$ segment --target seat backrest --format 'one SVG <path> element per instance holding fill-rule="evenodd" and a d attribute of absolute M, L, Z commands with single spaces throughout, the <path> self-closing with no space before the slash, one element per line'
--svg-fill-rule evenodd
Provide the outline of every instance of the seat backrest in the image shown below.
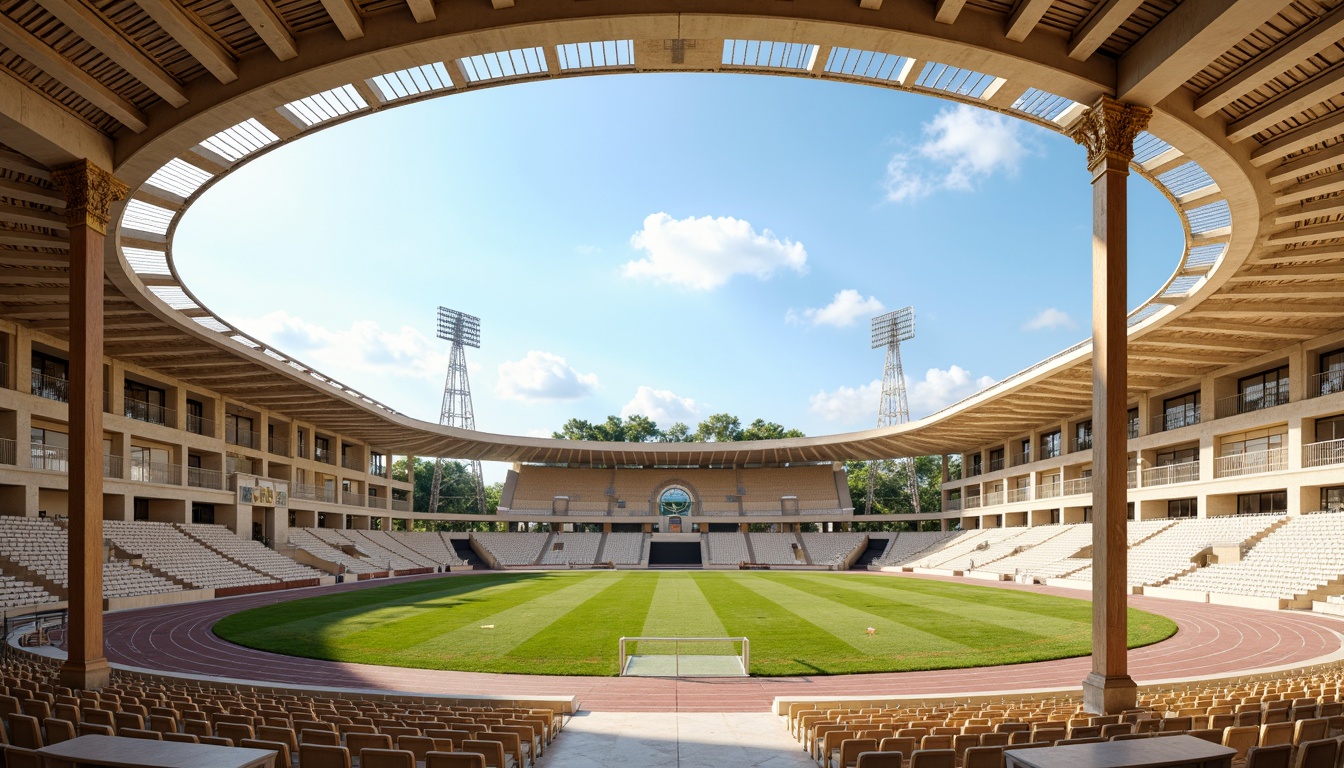
<path fill-rule="evenodd" d="M 11 714 L 6 717 L 9 725 L 9 742 L 14 746 L 26 749 L 38 750 L 45 746 L 37 718 L 30 715 L 18 714 Z"/>
<path fill-rule="evenodd" d="M 351 760 L 350 753 L 345 747 L 320 744 L 306 743 L 300 745 L 299 754 L 299 764 L 305 768 L 351 768 Z"/>
<path fill-rule="evenodd" d="M 425 762 L 425 768 L 487 768 L 485 757 L 480 753 L 457 752 L 441 752 L 433 751 L 427 754 Z"/>
<path fill-rule="evenodd" d="M 200 743 L 199 738 L 193 734 L 177 733 L 164 733 L 162 736 L 164 741 L 180 743 L 189 743 L 196 744 Z"/>
<path fill-rule="evenodd" d="M 962 763 L 962 768 L 1003 768 L 1005 760 L 1003 756 L 1003 747 L 987 746 L 977 746 L 967 750 L 963 756 Z"/>
<path fill-rule="evenodd" d="M 328 746 L 340 746 L 340 735 L 333 731 L 325 730 L 305 729 L 299 732 L 300 747 L 304 744 L 310 744 Z"/>
<path fill-rule="evenodd" d="M 297 734 L 292 728 L 277 726 L 263 725 L 256 729 L 256 740 L 279 742 L 285 744 L 291 752 L 297 752 L 298 744 Z"/>
<path fill-rule="evenodd" d="M 917 740 L 911 737 L 905 736 L 895 736 L 880 740 L 879 745 L 879 751 L 888 752 L 898 752 L 903 754 L 907 759 L 918 747 Z"/>
<path fill-rule="evenodd" d="M 4 756 L 4 763 L 7 768 L 44 768 L 44 757 L 36 751 L 10 745 L 1 748 Z"/>
<path fill-rule="evenodd" d="M 162 734 L 152 730 L 144 729 L 120 728 L 117 732 L 118 737 L 160 741 L 162 740 Z"/>
<path fill-rule="evenodd" d="M 879 742 L 875 739 L 869 738 L 852 738 L 842 741 L 840 747 L 840 756 L 839 765 L 843 768 L 856 764 L 859 753 L 870 751 L 878 751 Z"/>
<path fill-rule="evenodd" d="M 956 768 L 954 751 L 950 749 L 920 749 L 913 753 L 910 764 L 910 768 Z"/>
<path fill-rule="evenodd" d="M 65 720 L 53 718 L 49 718 L 43 721 L 43 728 L 45 732 L 45 739 L 47 744 L 54 744 L 73 739 L 76 737 L 75 723 Z"/>
<path fill-rule="evenodd" d="M 366 749 L 392 749 L 393 745 L 391 737 L 384 734 L 346 733 L 346 747 L 353 756 L 358 756 Z"/>
<path fill-rule="evenodd" d="M 244 748 L 260 749 L 277 752 L 274 768 L 291 768 L 291 753 L 286 743 L 261 739 L 245 739 L 239 742 L 238 746 Z"/>
<path fill-rule="evenodd" d="M 860 753 L 857 758 L 857 768 L 903 768 L 904 756 L 901 752 L 887 751 L 870 751 Z"/>
<path fill-rule="evenodd" d="M 371 748 L 365 748 L 360 753 L 360 768 L 417 768 L 415 755 L 407 750 Z"/>
<path fill-rule="evenodd" d="M 931 734 L 920 739 L 920 750 L 952 750 L 953 744 L 953 737 L 950 735 Z"/>
<path fill-rule="evenodd" d="M 252 739 L 256 737 L 253 728 L 250 724 L 246 724 L 225 721 L 216 723 L 215 728 L 215 735 L 231 739 L 236 743 L 244 739 Z"/>
<path fill-rule="evenodd" d="M 1011 734 L 1007 733 L 988 733 L 980 735 L 980 746 L 991 747 L 998 747 L 1007 746 L 1010 740 Z"/>
<path fill-rule="evenodd" d="M 1296 721 L 1293 739 L 1294 745 L 1301 745 L 1306 742 L 1323 739 L 1328 736 L 1328 720 L 1324 718 L 1309 718 Z"/>
<path fill-rule="evenodd" d="M 1292 745 L 1276 745 L 1267 747 L 1253 746 L 1248 752 L 1244 768 L 1290 768 L 1292 749 Z"/>
<path fill-rule="evenodd" d="M 1279 744 L 1291 744 L 1292 742 L 1295 724 L 1287 720 L 1280 722 L 1268 722 L 1260 726 L 1259 746 L 1271 746 Z"/>
<path fill-rule="evenodd" d="M 477 736 L 477 740 L 496 741 L 500 743 L 505 754 L 512 756 L 518 768 L 525 768 L 521 740 L 517 733 L 508 733 L 491 730 Z"/>
<path fill-rule="evenodd" d="M 1294 768 L 1335 768 L 1338 756 L 1339 744 L 1335 739 L 1320 739 L 1301 743 L 1297 748 L 1297 754 Z"/>
<path fill-rule="evenodd" d="M 506 764 L 503 745 L 498 741 L 475 739 L 463 740 L 461 750 L 465 752 L 475 752 L 484 756 L 487 768 L 506 768 Z"/>
<path fill-rule="evenodd" d="M 1244 759 L 1250 748 L 1258 745 L 1259 733 L 1259 726 L 1233 726 L 1224 730 L 1223 739 L 1223 745 L 1236 750 L 1235 759 L 1239 760 Z"/>

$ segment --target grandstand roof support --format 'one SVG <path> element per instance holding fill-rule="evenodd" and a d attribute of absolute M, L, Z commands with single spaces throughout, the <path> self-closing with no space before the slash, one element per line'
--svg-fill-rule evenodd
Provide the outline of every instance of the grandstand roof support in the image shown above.
<path fill-rule="evenodd" d="M 1072 138 L 1086 147 L 1093 192 L 1093 563 L 1093 638 L 1092 671 L 1083 681 L 1085 710 L 1111 715 L 1135 707 L 1137 688 L 1127 670 L 1127 407 L 1127 181 L 1135 136 L 1145 129 L 1152 111 L 1103 97 L 1079 119 Z"/>
<path fill-rule="evenodd" d="M 69 294 L 69 400 L 68 653 L 59 675 L 62 685 L 87 691 L 101 688 L 110 679 L 110 666 L 105 656 L 102 616 L 103 580 L 103 472 L 102 449 L 103 425 L 103 360 L 104 244 L 112 204 L 127 197 L 127 187 L 109 173 L 84 159 L 53 171 L 52 182 L 64 192 L 70 241 Z"/>

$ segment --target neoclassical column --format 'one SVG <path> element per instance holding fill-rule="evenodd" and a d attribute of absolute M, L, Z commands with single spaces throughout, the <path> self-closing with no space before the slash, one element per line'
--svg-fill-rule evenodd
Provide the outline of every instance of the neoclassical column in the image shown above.
<path fill-rule="evenodd" d="M 102 616 L 103 510 L 102 500 L 103 368 L 104 242 L 112 204 L 126 197 L 128 189 L 110 173 L 85 160 L 55 169 L 51 179 L 66 197 L 66 220 L 70 237 L 69 328 L 69 521 L 68 534 L 69 592 L 68 658 L 60 671 L 61 684 L 76 689 L 98 689 L 108 682 L 111 669 L 105 657 Z"/>
<path fill-rule="evenodd" d="M 1112 714 L 1134 706 L 1137 689 L 1127 670 L 1127 259 L 1127 181 L 1135 136 L 1146 127 L 1152 111 L 1103 97 L 1070 130 L 1074 140 L 1086 147 L 1093 194 L 1093 637 L 1092 672 L 1083 680 L 1084 708 L 1090 712 Z"/>

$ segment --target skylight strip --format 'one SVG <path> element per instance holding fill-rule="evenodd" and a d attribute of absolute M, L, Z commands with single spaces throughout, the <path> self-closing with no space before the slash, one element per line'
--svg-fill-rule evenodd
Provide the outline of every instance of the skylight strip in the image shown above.
<path fill-rule="evenodd" d="M 1133 144 L 1134 152 L 1133 162 L 1141 165 L 1172 149 L 1170 144 L 1145 131 L 1136 136 Z"/>
<path fill-rule="evenodd" d="M 122 217 L 122 226 L 128 228 L 161 235 L 166 234 L 174 216 L 173 211 L 132 198 L 127 204 Z"/>
<path fill-rule="evenodd" d="M 817 46 L 812 44 L 790 43 L 770 41 L 728 39 L 724 41 L 723 55 L 721 61 L 722 65 L 802 70 L 810 69 L 815 60 Z"/>
<path fill-rule="evenodd" d="M 388 102 L 450 88 L 453 84 L 445 66 L 441 61 L 429 64 L 396 71 L 373 77 L 370 81 L 378 92 L 383 101 Z"/>
<path fill-rule="evenodd" d="M 1191 193 L 1215 185 L 1214 179 L 1199 165 L 1191 161 L 1158 176 L 1157 180 L 1174 196 L 1179 198 Z"/>
<path fill-rule="evenodd" d="M 253 117 L 248 120 L 218 133 L 202 142 L 201 146 L 230 161 L 236 161 L 272 143 L 279 141 L 279 137 L 261 124 Z"/>
<path fill-rule="evenodd" d="M 139 248 L 123 247 L 122 251 L 131 267 L 136 274 L 149 275 L 170 275 L 171 271 L 167 262 L 167 256 L 165 252 Z"/>
<path fill-rule="evenodd" d="M 303 122 L 307 128 L 360 110 L 368 108 L 368 104 L 351 83 L 322 92 L 285 104 L 282 108 Z"/>
<path fill-rule="evenodd" d="M 1227 243 L 1213 243 L 1194 247 L 1190 250 L 1186 260 L 1186 268 L 1206 267 L 1215 263 L 1226 252 Z"/>
<path fill-rule="evenodd" d="M 198 189 L 212 178 L 212 174 L 175 157 L 149 177 L 147 183 L 161 189 L 178 195 L 185 199 L 195 193 Z"/>
<path fill-rule="evenodd" d="M 1029 88 L 1010 106 L 1013 109 L 1027 113 L 1043 120 L 1053 121 L 1078 103 L 1073 100 L 1034 88 Z"/>
<path fill-rule="evenodd" d="M 246 337 L 239 334 L 231 336 L 232 340 L 249 347 L 256 350 L 262 346 L 260 344 Z"/>
<path fill-rule="evenodd" d="M 1206 278 L 1202 275 L 1182 275 L 1173 279 L 1167 288 L 1161 295 L 1164 297 L 1182 297 L 1187 295 Z"/>
<path fill-rule="evenodd" d="M 1221 200 L 1216 202 L 1185 211 L 1192 233 L 1199 234 L 1211 232 L 1231 225 L 1230 206 L 1226 200 Z"/>
<path fill-rule="evenodd" d="M 532 47 L 477 55 L 458 60 L 459 68 L 467 81 L 473 83 L 503 78 L 548 72 L 543 49 L 539 47 Z"/>
<path fill-rule="evenodd" d="M 927 62 L 916 81 L 917 86 L 972 98 L 983 98 L 999 79 L 990 75 L 935 62 Z"/>
<path fill-rule="evenodd" d="M 824 68 L 825 72 L 904 84 L 914 63 L 913 59 L 903 56 L 865 50 L 844 48 L 832 48 Z"/>
<path fill-rule="evenodd" d="M 149 290 L 172 309 L 179 310 L 195 309 L 200 308 L 185 292 L 180 286 L 150 286 Z"/>
<path fill-rule="evenodd" d="M 591 42 L 565 44 L 556 46 L 557 56 L 562 70 L 621 67 L 634 65 L 633 40 L 611 40 Z"/>
<path fill-rule="evenodd" d="M 221 333 L 229 332 L 233 329 L 212 316 L 192 318 L 200 325 L 210 330 Z"/>

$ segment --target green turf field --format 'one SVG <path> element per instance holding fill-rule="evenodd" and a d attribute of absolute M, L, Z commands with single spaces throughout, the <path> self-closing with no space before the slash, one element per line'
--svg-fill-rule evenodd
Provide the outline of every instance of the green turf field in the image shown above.
<path fill-rule="evenodd" d="M 296 656 L 407 667 L 535 674 L 616 675 L 620 636 L 749 637 L 752 675 L 831 674 L 969 667 L 1087 655 L 1090 651 L 1090 602 L 1004 589 L 927 580 L 806 572 L 715 571 L 701 572 L 585 571 L 500 574 L 433 579 L 278 603 L 228 616 L 213 627 L 217 635 L 242 645 Z M 1177 628 L 1165 617 L 1130 609 L 1129 644 L 1131 648 L 1168 638 Z"/>

